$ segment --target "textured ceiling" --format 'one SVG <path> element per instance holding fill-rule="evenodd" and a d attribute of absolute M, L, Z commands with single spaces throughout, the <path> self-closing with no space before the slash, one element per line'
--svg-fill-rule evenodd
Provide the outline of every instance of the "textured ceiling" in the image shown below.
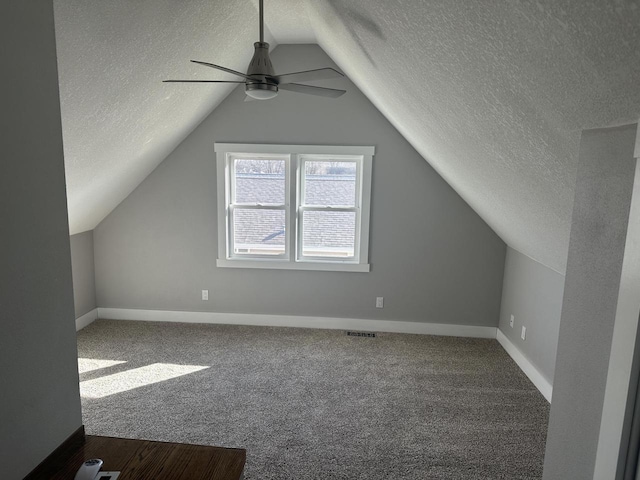
<path fill-rule="evenodd" d="M 511 247 L 562 273 L 566 263 L 580 129 L 636 122 L 640 115 L 640 6 L 637 1 L 567 0 L 532 1 L 372 0 L 266 0 L 267 40 L 273 43 L 318 43 L 405 137 Z M 172 86 L 160 83 L 163 78 L 228 78 L 188 62 L 192 57 L 245 71 L 257 36 L 257 0 L 134 0 L 54 0 L 55 7 L 71 233 L 93 228 L 231 91 L 227 86 Z"/>
<path fill-rule="evenodd" d="M 232 76 L 190 63 L 191 58 L 222 64 L 237 70 L 245 70 L 252 56 L 252 42 L 258 38 L 257 7 L 251 1 L 207 0 L 190 1 L 160 0 L 54 0 L 70 229 L 71 234 L 92 229 L 126 197 L 219 103 L 235 85 L 198 85 L 186 86 L 161 83 L 164 78 L 207 78 L 238 80 Z"/>

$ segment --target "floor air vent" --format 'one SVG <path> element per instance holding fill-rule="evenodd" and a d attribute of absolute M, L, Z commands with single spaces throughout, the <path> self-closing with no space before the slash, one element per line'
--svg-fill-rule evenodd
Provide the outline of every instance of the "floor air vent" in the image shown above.
<path fill-rule="evenodd" d="M 347 336 L 364 337 L 369 337 L 374 338 L 376 337 L 376 333 L 370 332 L 360 332 L 352 331 L 348 331 L 346 332 Z"/>

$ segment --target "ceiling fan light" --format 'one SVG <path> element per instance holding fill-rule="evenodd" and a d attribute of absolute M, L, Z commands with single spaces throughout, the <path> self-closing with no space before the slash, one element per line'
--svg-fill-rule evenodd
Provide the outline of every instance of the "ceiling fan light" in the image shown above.
<path fill-rule="evenodd" d="M 248 90 L 247 88 L 246 93 L 247 95 L 257 100 L 268 100 L 273 98 L 277 96 L 277 90 L 260 90 L 262 89 Z"/>
<path fill-rule="evenodd" d="M 264 82 L 264 78 L 260 78 L 261 82 L 251 82 L 246 84 L 245 91 L 247 95 L 255 99 L 260 100 L 266 100 L 274 98 L 278 92 L 278 86 L 272 83 Z"/>

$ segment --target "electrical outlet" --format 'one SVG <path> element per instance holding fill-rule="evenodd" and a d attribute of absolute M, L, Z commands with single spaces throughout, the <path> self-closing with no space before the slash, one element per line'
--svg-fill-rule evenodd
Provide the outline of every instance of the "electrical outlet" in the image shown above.
<path fill-rule="evenodd" d="M 383 308 L 384 304 L 384 302 L 383 297 L 376 297 L 376 308 Z"/>
<path fill-rule="evenodd" d="M 522 326 L 521 336 L 522 340 L 525 340 L 526 338 L 526 327 L 524 326 Z"/>
<path fill-rule="evenodd" d="M 510 320 L 509 324 L 512 329 L 514 326 L 514 322 L 515 318 L 513 314 L 511 314 L 510 319 Z"/>
<path fill-rule="evenodd" d="M 102 471 L 100 472 L 99 472 L 97 477 L 95 477 L 95 480 L 116 480 L 119 476 L 121 472 L 117 471 Z"/>
<path fill-rule="evenodd" d="M 202 300 L 204 301 L 208 301 L 209 299 L 209 291 L 207 290 L 202 290 Z"/>

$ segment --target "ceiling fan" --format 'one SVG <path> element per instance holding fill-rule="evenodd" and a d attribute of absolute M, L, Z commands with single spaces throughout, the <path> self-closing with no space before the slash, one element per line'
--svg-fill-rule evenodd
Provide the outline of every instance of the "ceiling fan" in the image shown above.
<path fill-rule="evenodd" d="M 230 73 L 243 78 L 243 81 L 215 80 L 163 80 L 168 83 L 245 83 L 245 92 L 250 99 L 267 100 L 275 97 L 279 90 L 285 90 L 325 97 L 336 98 L 347 92 L 343 90 L 314 86 L 297 83 L 338 77 L 343 77 L 343 74 L 332 68 L 323 68 L 283 74 L 275 74 L 269 55 L 269 44 L 264 41 L 264 29 L 263 0 L 259 0 L 260 41 L 254 43 L 255 51 L 246 74 L 224 67 L 203 61 L 191 60 L 191 62 Z"/>

